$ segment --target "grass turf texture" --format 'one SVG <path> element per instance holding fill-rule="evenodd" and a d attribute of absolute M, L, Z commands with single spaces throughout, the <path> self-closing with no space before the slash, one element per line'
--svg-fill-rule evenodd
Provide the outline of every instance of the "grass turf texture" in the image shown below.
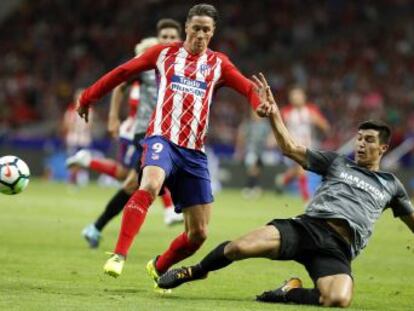
<path fill-rule="evenodd" d="M 311 286 L 311 282 L 302 266 L 291 262 L 274 262 L 263 259 L 254 259 L 237 263 L 221 271 L 211 274 L 207 280 L 186 284 L 176 290 L 166 298 L 152 292 L 152 282 L 144 271 L 147 261 L 165 249 L 172 238 L 182 231 L 182 226 L 168 228 L 164 226 L 159 201 L 152 207 L 146 222 L 131 251 L 122 276 L 116 280 L 103 275 L 102 268 L 107 256 L 103 251 L 111 251 L 115 244 L 119 226 L 119 218 L 106 228 L 100 250 L 89 250 L 80 235 L 81 229 L 95 218 L 116 189 L 100 188 L 93 185 L 75 192 L 69 191 L 66 185 L 49 183 L 33 180 L 25 192 L 16 196 L 0 195 L 0 310 L 207 310 L 316 310 L 312 307 L 260 304 L 254 301 L 254 295 L 277 286 L 288 277 L 295 275 L 304 279 L 306 286 Z M 349 310 L 412 310 L 414 291 L 414 237 L 404 225 L 387 211 L 378 222 L 369 246 L 354 263 L 353 268 L 356 283 L 353 303 Z M 242 199 L 238 190 L 227 190 L 217 195 L 213 210 L 208 241 L 196 255 L 182 263 L 187 264 L 195 263 L 221 241 L 237 237 L 277 217 L 282 218 L 295 215 L 303 211 L 300 199 L 266 193 L 264 197 L 251 201 Z"/>

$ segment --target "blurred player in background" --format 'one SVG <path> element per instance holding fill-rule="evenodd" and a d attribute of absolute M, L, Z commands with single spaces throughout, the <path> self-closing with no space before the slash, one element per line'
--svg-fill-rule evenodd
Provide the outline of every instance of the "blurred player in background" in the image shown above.
<path fill-rule="evenodd" d="M 259 100 L 253 83 L 242 75 L 224 54 L 207 49 L 214 34 L 218 13 L 214 6 L 206 4 L 200 4 L 192 7 L 188 12 L 185 30 L 186 34 L 185 42 L 166 45 L 158 45 L 148 50 L 142 55 L 112 70 L 83 92 L 79 102 L 78 112 L 87 122 L 89 107 L 117 85 L 146 70 L 156 69 L 159 78 L 158 101 L 145 138 L 141 143 L 144 149 L 141 165 L 141 180 L 139 188 L 130 199 L 124 209 L 122 223 L 118 241 L 113 254 L 104 265 L 104 272 L 117 278 L 121 273 L 129 250 L 136 235 L 144 222 L 149 207 L 166 184 L 171 191 L 176 209 L 184 213 L 185 231 L 176 238 L 165 252 L 148 263 L 147 271 L 155 281 L 174 264 L 194 254 L 207 238 L 207 231 L 213 199 L 206 155 L 204 151 L 204 143 L 208 125 L 209 110 L 215 86 L 219 83 L 233 88 L 247 98 L 254 109 L 263 116 L 271 112 L 271 106 L 259 106 Z"/>
<path fill-rule="evenodd" d="M 156 79 L 154 70 L 142 73 L 128 82 L 123 83 L 115 88 L 112 94 L 108 123 L 108 130 L 114 138 L 119 138 L 120 144 L 120 149 L 118 166 L 124 167 L 127 172 L 122 187 L 111 199 L 102 213 L 93 224 L 89 225 L 81 232 L 92 248 L 98 247 L 103 228 L 116 216 L 120 213 L 131 196 L 138 186 L 138 180 L 136 170 L 139 165 L 138 161 L 142 153 L 142 149 L 139 142 L 144 136 L 156 104 Z M 157 24 L 157 38 L 146 38 L 136 45 L 135 52 L 137 56 L 143 53 L 149 48 L 159 43 L 166 44 L 180 40 L 181 27 L 179 23 L 172 19 L 161 19 Z M 170 192 L 166 188 L 162 198 L 164 209 L 164 221 L 167 226 L 183 222 L 183 216 L 175 212 Z M 74 157 L 72 165 L 76 164 L 90 168 L 94 160 L 87 152 L 80 152 Z M 129 116 L 121 125 L 119 116 L 121 104 L 129 88 Z M 95 159 L 103 165 L 110 164 L 99 159 Z"/>
<path fill-rule="evenodd" d="M 74 94 L 73 102 L 69 104 L 64 114 L 62 124 L 62 131 L 66 147 L 66 151 L 69 158 L 84 148 L 89 148 L 92 142 L 92 114 L 91 117 L 91 123 L 87 124 L 80 118 L 76 110 L 76 103 L 83 90 L 84 89 L 77 89 Z M 89 179 L 87 171 L 77 168 L 69 171 L 69 183 L 77 185 L 83 185 L 87 183 Z"/>
<path fill-rule="evenodd" d="M 243 196 L 248 199 L 260 197 L 262 193 L 262 189 L 259 182 L 263 166 L 263 162 L 262 158 L 267 146 L 267 144 L 270 132 L 270 128 L 268 120 L 258 117 L 256 113 L 252 111 L 249 116 L 239 127 L 237 135 L 235 158 L 238 160 L 244 159 L 244 164 L 246 172 L 247 178 L 246 186 L 242 191 Z"/>
<path fill-rule="evenodd" d="M 287 128 L 295 140 L 307 147 L 311 148 L 314 144 L 314 137 L 313 128 L 315 127 L 320 130 L 327 136 L 331 127 L 316 105 L 308 102 L 307 101 L 305 90 L 301 87 L 293 87 L 289 93 L 289 105 L 282 108 L 281 113 Z M 297 179 L 299 191 L 303 200 L 308 201 L 310 196 L 309 191 L 307 175 L 303 168 L 296 163 L 290 162 L 290 168 L 284 173 L 276 176 L 275 181 L 277 190 L 280 191 L 293 180 Z"/>
<path fill-rule="evenodd" d="M 314 288 L 303 288 L 300 278 L 292 278 L 277 289 L 265 292 L 257 297 L 257 301 L 340 307 L 348 307 L 352 299 L 354 282 L 351 271 L 351 262 L 367 244 L 372 233 L 374 224 L 386 208 L 391 208 L 395 217 L 399 217 L 414 234 L 414 209 L 404 187 L 394 175 L 380 170 L 380 162 L 389 145 L 391 130 L 385 123 L 378 121 L 368 121 L 359 125 L 354 147 L 355 162 L 338 153 L 310 149 L 296 140 L 289 132 L 280 113 L 277 109 L 270 119 L 273 133 L 283 153 L 306 169 L 323 176 L 323 181 L 312 199 L 307 206 L 304 214 L 288 219 L 276 219 L 238 239 L 220 244 L 196 265 L 171 270 L 160 277 L 158 283 L 161 288 L 173 288 L 190 281 L 206 278 L 209 272 L 221 269 L 237 261 L 249 258 L 267 258 L 273 260 L 293 260 L 304 265 L 314 283 Z M 277 107 L 276 103 L 264 76 L 260 74 L 261 80 L 255 79 L 258 86 L 261 100 Z"/>

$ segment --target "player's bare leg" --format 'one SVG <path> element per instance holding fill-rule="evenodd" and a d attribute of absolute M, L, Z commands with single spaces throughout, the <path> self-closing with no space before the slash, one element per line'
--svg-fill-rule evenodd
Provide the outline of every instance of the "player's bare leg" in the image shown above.
<path fill-rule="evenodd" d="M 207 238 L 207 229 L 210 218 L 211 210 L 211 204 L 200 204 L 183 209 L 184 215 L 185 231 L 173 240 L 168 249 L 163 254 L 152 260 L 147 265 L 147 272 L 155 280 L 155 288 L 158 289 L 158 285 L 157 283 L 160 276 L 167 271 L 170 267 L 195 253 L 201 246 Z"/>
<path fill-rule="evenodd" d="M 200 263 L 194 266 L 170 270 L 161 276 L 158 281 L 159 288 L 174 288 L 184 283 L 200 279 L 205 278 L 209 272 L 221 269 L 229 265 L 234 261 L 256 257 L 260 257 L 272 259 L 277 259 L 279 255 L 280 245 L 280 232 L 275 226 L 264 226 L 253 231 L 231 242 L 224 242 L 218 246 L 205 257 L 204 257 Z"/>
<path fill-rule="evenodd" d="M 321 305 L 331 307 L 347 307 L 351 304 L 353 292 L 353 280 L 349 275 L 345 274 L 339 274 L 335 275 L 329 276 L 319 278 L 316 285 L 320 292 L 320 301 Z"/>
<path fill-rule="evenodd" d="M 124 189 L 124 191 L 132 195 L 138 188 L 138 175 L 135 169 L 131 169 L 128 173 L 128 175 L 124 181 L 122 185 L 122 189 Z"/>
<path fill-rule="evenodd" d="M 275 226 L 265 226 L 257 229 L 227 244 L 224 249 L 224 256 L 233 261 L 236 261 L 248 258 L 260 257 L 262 258 L 277 259 L 280 247 L 280 234 L 278 230 Z"/>
<path fill-rule="evenodd" d="M 317 280 L 315 288 L 303 288 L 301 280 L 298 278 L 291 278 L 290 280 L 286 281 L 277 289 L 264 292 L 256 298 L 258 301 L 276 303 L 291 303 L 307 305 L 322 305 L 326 307 L 347 307 L 351 304 L 353 287 L 353 279 L 347 274 L 338 274 L 334 275 L 322 277 Z"/>
<path fill-rule="evenodd" d="M 110 257 L 104 266 L 104 272 L 112 276 L 116 277 L 121 274 L 126 257 L 129 250 L 135 237 L 139 231 L 145 219 L 148 209 L 158 194 L 165 180 L 165 174 L 164 170 L 156 166 L 146 166 L 142 172 L 142 177 L 140 187 L 130 198 L 124 209 L 120 233 L 119 234 L 118 241 L 113 256 Z"/>

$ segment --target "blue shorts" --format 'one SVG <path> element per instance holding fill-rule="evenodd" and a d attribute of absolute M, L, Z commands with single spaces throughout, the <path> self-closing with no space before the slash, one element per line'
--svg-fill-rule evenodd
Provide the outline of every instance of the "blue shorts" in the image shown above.
<path fill-rule="evenodd" d="M 213 202 L 210 177 L 208 169 L 208 165 L 207 156 L 202 152 L 181 147 L 169 141 L 161 136 L 150 136 L 141 141 L 143 149 L 141 160 L 141 170 L 146 166 L 156 166 L 161 168 L 165 171 L 166 177 L 164 185 L 170 190 L 175 207 L 176 212 L 181 213 L 183 208 L 201 204 L 207 204 Z"/>
<path fill-rule="evenodd" d="M 118 155 L 117 157 L 119 162 L 125 167 L 130 169 L 135 168 L 136 168 L 141 155 L 141 151 L 134 143 L 134 141 L 131 141 L 120 137 L 119 142 L 119 148 Z"/>

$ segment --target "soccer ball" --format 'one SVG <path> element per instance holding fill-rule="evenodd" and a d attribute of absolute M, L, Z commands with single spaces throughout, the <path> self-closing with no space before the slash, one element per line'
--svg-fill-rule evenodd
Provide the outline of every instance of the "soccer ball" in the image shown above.
<path fill-rule="evenodd" d="M 23 191 L 27 186 L 29 182 L 30 172 L 29 168 L 25 162 L 18 157 L 9 155 L 10 156 L 4 156 L 0 158 L 0 192 L 4 194 L 17 194 Z"/>

